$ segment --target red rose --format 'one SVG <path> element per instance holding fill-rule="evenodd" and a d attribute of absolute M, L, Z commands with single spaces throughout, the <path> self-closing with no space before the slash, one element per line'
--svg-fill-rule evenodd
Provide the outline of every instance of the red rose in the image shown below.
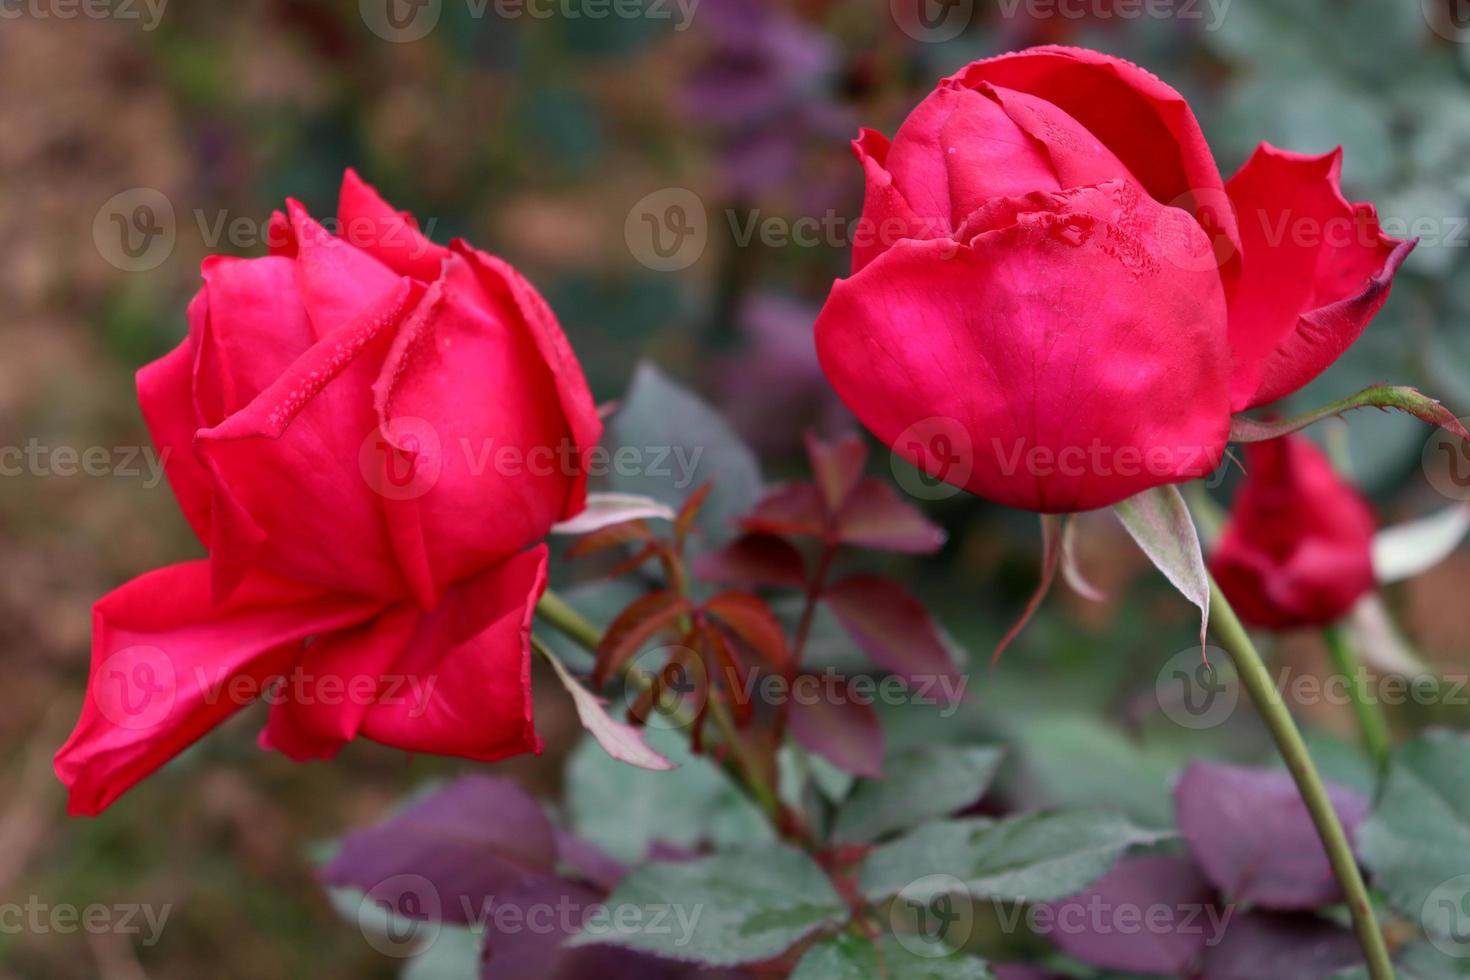
<path fill-rule="evenodd" d="M 55 760 L 75 813 L 95 813 L 256 696 L 268 692 L 272 705 L 261 743 L 299 759 L 327 757 L 357 735 L 407 750 L 490 760 L 540 748 L 530 717 L 528 633 L 546 573 L 545 533 L 586 505 L 586 458 L 602 428 L 578 363 L 546 303 L 514 269 L 460 241 L 441 248 L 349 171 L 343 184 L 335 236 L 294 203 L 273 218 L 269 258 L 209 258 L 203 265 L 204 286 L 189 308 L 189 335 L 179 347 L 137 374 L 142 410 L 179 503 L 210 557 L 150 572 L 99 600 L 94 611 L 92 678 L 79 725 Z"/>
<path fill-rule="evenodd" d="M 944 81 L 911 113 L 892 142 L 868 130 L 853 144 L 868 179 L 863 219 L 854 235 L 853 275 L 836 284 L 815 328 L 822 366 L 846 403 L 881 440 L 925 471 L 1003 504 L 1046 513 L 1101 508 L 1155 486 L 1197 478 L 1218 465 L 1233 412 L 1285 396 L 1321 373 L 1352 343 L 1385 299 L 1393 272 L 1413 245 L 1383 235 L 1370 205 L 1348 205 L 1337 187 L 1338 154 L 1307 158 L 1266 146 L 1226 185 L 1183 96 L 1135 65 L 1091 51 L 1048 46 L 975 63 Z"/>
<path fill-rule="evenodd" d="M 1210 567 L 1225 594 L 1244 621 L 1263 627 L 1279 629 L 1328 625 L 1344 617 L 1375 584 L 1372 555 L 1375 521 L 1369 504 L 1356 489 L 1339 477 L 1324 454 L 1304 437 L 1292 436 L 1247 446 L 1247 476 L 1235 500 L 1230 518 Z"/>

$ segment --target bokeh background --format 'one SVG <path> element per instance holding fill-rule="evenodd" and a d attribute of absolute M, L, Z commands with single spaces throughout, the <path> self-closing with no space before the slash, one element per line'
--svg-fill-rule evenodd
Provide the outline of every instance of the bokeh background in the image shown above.
<path fill-rule="evenodd" d="M 172 905 L 170 921 L 156 946 L 127 937 L 0 932 L 0 979 L 393 977 L 400 965 L 375 953 L 312 878 L 312 854 L 349 828 L 375 819 L 411 788 L 463 767 L 359 743 L 331 764 L 297 767 L 254 746 L 262 712 L 248 711 L 95 820 L 69 820 L 49 760 L 73 723 L 85 683 L 92 600 L 141 571 L 198 553 L 165 485 L 123 466 L 128 448 L 148 445 L 131 386 L 133 370 L 177 343 L 204 254 L 262 254 L 265 221 L 289 194 L 330 216 L 343 168 L 353 166 L 442 241 L 459 234 L 515 263 L 544 291 L 579 351 L 599 400 L 617 399 L 646 358 L 717 406 L 759 453 L 769 480 L 797 472 L 801 431 L 839 432 L 850 424 L 817 370 L 810 329 L 828 286 L 847 266 L 845 226 L 860 213 L 862 179 L 846 145 L 861 124 L 889 132 L 936 80 L 972 59 L 1035 43 L 1081 43 L 1137 60 L 1189 96 L 1227 176 L 1262 138 L 1301 152 L 1344 146 L 1348 197 L 1375 201 L 1395 231 L 1424 237 L 1364 340 L 1298 401 L 1318 405 L 1377 381 L 1417 384 L 1470 414 L 1470 38 L 1435 0 L 990 0 L 933 6 L 927 28 L 896 0 L 704 0 L 692 9 L 661 0 L 618 5 L 638 15 L 595 17 L 596 0 L 547 0 L 524 7 L 469 0 L 237 0 L 233 2 L 0 0 L 0 446 L 106 447 L 113 472 L 88 477 L 27 465 L 0 478 L 0 901 Z M 1106 518 L 1087 519 L 1082 564 L 1112 598 L 1093 605 L 1059 591 L 995 672 L 985 656 L 1024 603 L 1038 572 L 1035 521 L 959 494 L 925 505 L 952 533 L 941 556 L 893 568 L 925 597 L 975 665 L 968 704 L 949 719 L 919 709 L 890 718 L 890 744 L 984 734 L 1013 747 L 1003 791 L 1012 803 L 1112 801 L 1145 820 L 1167 819 L 1168 783 L 1185 757 L 1266 758 L 1266 742 L 1247 708 L 1204 731 L 1175 725 L 1154 696 L 1161 667 L 1191 644 L 1191 610 L 1157 581 Z M 1372 412 L 1320 431 L 1391 520 L 1445 505 L 1424 471 L 1425 427 Z M 1464 615 L 1470 560 L 1464 553 L 1387 596 L 1408 637 L 1425 658 L 1461 671 L 1470 658 Z M 565 702 L 550 686 L 538 701 L 548 754 L 496 768 L 556 800 L 575 726 Z M 651 252 L 645 215 L 666 219 L 673 188 L 694 196 L 687 239 L 672 259 Z M 1329 769 L 1348 780 L 1355 761 L 1330 734 L 1350 730 L 1342 708 L 1304 706 Z M 1277 662 L 1310 674 L 1324 664 L 1314 636 L 1278 643 Z M 152 222 L 124 250 L 118 226 L 161 197 Z M 1458 724 L 1466 709 L 1439 705 L 1433 720 Z"/>

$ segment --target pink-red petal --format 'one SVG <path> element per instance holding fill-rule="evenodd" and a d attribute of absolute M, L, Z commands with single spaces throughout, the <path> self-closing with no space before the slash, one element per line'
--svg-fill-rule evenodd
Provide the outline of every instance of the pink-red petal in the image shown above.
<path fill-rule="evenodd" d="M 986 82 L 1038 97 L 1062 110 L 1110 149 L 1155 200 L 1191 211 L 1210 235 L 1228 294 L 1239 272 L 1240 239 L 1217 166 L 1195 116 L 1182 95 L 1149 72 L 1125 60 L 1092 50 L 1060 46 L 1041 46 L 973 63 L 950 78 L 950 83 L 971 86 Z"/>
<path fill-rule="evenodd" d="M 1358 337 L 1387 299 L 1394 273 L 1415 244 L 1390 237 L 1382 231 L 1372 204 L 1352 204 L 1343 197 L 1339 181 L 1341 150 L 1317 157 L 1287 152 L 1263 143 L 1226 186 L 1238 218 L 1244 253 L 1243 276 L 1230 305 L 1230 336 L 1235 373 L 1232 382 L 1233 407 L 1238 411 L 1278 400 L 1306 385 L 1332 364 Z"/>
<path fill-rule="evenodd" d="M 546 585 L 548 549 L 541 545 L 450 588 L 433 612 L 424 613 L 389 674 L 406 680 L 397 696 L 382 698 L 363 715 L 361 733 L 367 738 L 408 751 L 492 761 L 527 752 L 540 752 L 541 743 L 533 724 L 530 672 L 530 634 L 534 609 Z"/>
<path fill-rule="evenodd" d="M 417 223 L 409 213 L 396 210 L 370 185 L 363 181 L 355 171 L 350 168 L 345 172 L 339 195 L 338 217 L 340 237 L 350 244 L 367 252 L 398 274 L 429 282 L 437 278 L 449 250 L 434 243 L 419 230 Z"/>
<path fill-rule="evenodd" d="M 251 576 L 221 605 L 212 601 L 208 562 L 196 561 L 151 571 L 108 594 L 95 605 L 91 679 L 79 724 L 54 761 L 57 775 L 69 789 L 71 813 L 96 815 L 129 789 L 260 694 L 297 657 L 303 638 L 349 626 L 373 615 L 376 607 L 360 598 L 329 594 L 263 575 Z"/>
<path fill-rule="evenodd" d="M 819 357 L 838 394 L 876 436 L 922 468 L 906 431 L 939 418 L 968 437 L 966 489 L 997 502 L 1035 511 L 1064 512 L 1104 507 L 1153 486 L 1197 477 L 1211 471 L 1223 454 L 1229 423 L 1224 297 L 1214 267 L 1197 261 L 1210 245 L 1188 214 L 1159 205 L 1127 180 L 1068 192 L 1035 195 L 1004 211 L 1009 215 L 950 256 L 939 242 L 902 242 L 850 279 L 837 283 L 816 325 Z"/>

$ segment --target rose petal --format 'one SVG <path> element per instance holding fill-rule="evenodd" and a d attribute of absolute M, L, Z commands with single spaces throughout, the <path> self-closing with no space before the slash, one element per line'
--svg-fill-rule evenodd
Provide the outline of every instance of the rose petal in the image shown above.
<path fill-rule="evenodd" d="M 406 678 L 386 675 L 411 638 L 422 612 L 415 604 L 403 603 L 388 609 L 366 623 L 316 638 L 305 650 L 283 685 L 280 699 L 272 705 L 267 724 L 258 738 L 262 748 L 278 750 L 296 762 L 332 758 L 345 743 L 356 737 L 368 708 L 381 696 L 397 696 L 395 692 L 408 693 Z"/>
<path fill-rule="evenodd" d="M 534 608 L 546 585 L 548 549 L 542 544 L 449 589 L 435 610 L 422 616 L 404 651 L 392 666 L 391 673 L 406 680 L 402 693 L 372 705 L 363 719 L 362 735 L 379 742 L 409 751 L 493 761 L 529 751 L 540 753 L 541 742 L 533 727 L 530 675 L 530 632 Z"/>
<path fill-rule="evenodd" d="M 972 458 L 964 488 L 999 503 L 1030 510 L 1062 512 L 1102 508 L 1154 486 L 1206 475 L 1223 455 L 1229 423 L 1224 299 L 1217 273 L 1194 261 L 1208 243 L 1187 214 L 1160 206 L 1128 182 L 1029 198 L 1011 223 L 985 231 L 949 256 L 941 242 L 900 242 L 856 276 L 836 284 L 816 324 L 819 358 L 839 395 L 870 430 L 916 466 L 914 440 L 899 439 L 909 428 L 939 419 L 971 443 L 955 450 Z"/>
<path fill-rule="evenodd" d="M 1211 236 L 1229 292 L 1240 266 L 1240 239 L 1216 163 L 1194 115 L 1183 96 L 1149 72 L 1125 60 L 1091 50 L 1058 46 L 1043 46 L 975 62 L 952 77 L 953 83 L 972 86 L 984 81 L 1034 96 L 1064 111 L 1111 150 L 1156 201 L 1190 210 Z"/>
<path fill-rule="evenodd" d="M 396 273 L 428 282 L 438 278 L 447 249 L 434 243 L 419 230 L 417 223 L 409 213 L 397 211 L 383 199 L 376 189 L 362 180 L 350 167 L 344 174 L 339 196 L 338 215 L 341 237 L 350 244 L 370 254 Z"/>
<path fill-rule="evenodd" d="M 137 371 L 136 382 L 142 413 L 172 489 L 188 522 L 202 542 L 209 542 L 212 486 L 209 473 L 195 456 L 193 442 L 199 427 L 192 392 L 196 346 L 191 339 L 187 339 L 170 353 Z M 202 294 L 191 305 L 191 315 L 206 302 Z"/>
<path fill-rule="evenodd" d="M 376 604 L 358 597 L 329 594 L 259 574 L 248 578 L 223 605 L 212 602 L 208 562 L 198 561 L 162 568 L 139 577 L 102 598 L 94 608 L 92 675 L 79 724 L 55 759 L 56 774 L 71 790 L 69 809 L 74 814 L 97 815 L 126 791 L 260 694 L 268 681 L 291 665 L 305 637 L 350 626 L 374 615 Z"/>
<path fill-rule="evenodd" d="M 197 436 L 196 448 L 215 476 L 216 488 L 211 553 L 222 590 L 239 577 L 243 567 L 259 558 L 280 574 L 325 586 L 390 598 L 407 591 L 387 534 L 380 497 L 370 483 L 362 459 L 373 458 L 369 442 L 378 425 L 367 390 L 377 374 L 391 333 L 422 287 L 398 278 L 399 287 L 312 347 L 245 408 Z"/>
<path fill-rule="evenodd" d="M 1384 235 L 1371 204 L 1349 204 L 1340 191 L 1341 149 L 1316 157 L 1283 151 L 1264 143 L 1226 185 L 1238 217 L 1245 258 L 1241 282 L 1229 308 L 1230 337 L 1235 368 L 1232 384 L 1233 408 L 1238 411 L 1275 401 L 1299 389 L 1320 374 L 1353 343 L 1386 300 L 1394 273 L 1415 244 Z"/>

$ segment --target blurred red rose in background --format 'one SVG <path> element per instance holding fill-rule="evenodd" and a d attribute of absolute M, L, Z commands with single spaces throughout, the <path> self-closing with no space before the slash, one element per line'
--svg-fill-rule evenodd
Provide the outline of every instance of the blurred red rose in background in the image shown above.
<path fill-rule="evenodd" d="M 868 130 L 853 144 L 868 178 L 863 220 L 854 236 L 853 275 L 836 284 L 815 328 L 821 364 L 844 401 L 879 438 L 920 469 L 1002 504 L 1040 512 L 1071 512 L 1104 507 L 1155 486 L 1201 477 L 1219 464 L 1233 412 L 1280 399 L 1318 376 L 1353 342 L 1387 297 L 1392 275 L 1413 245 L 1384 235 L 1371 206 L 1348 204 L 1338 188 L 1339 154 L 1314 159 L 1263 146 L 1230 182 L 1224 183 L 1192 112 L 1180 93 L 1131 63 L 1083 49 L 1045 47 L 976 62 L 944 81 L 911 113 L 892 141 Z"/>
<path fill-rule="evenodd" d="M 459 241 L 439 247 L 349 170 L 343 182 L 335 235 L 294 202 L 271 222 L 271 256 L 253 259 L 212 257 L 203 264 L 204 285 L 189 308 L 189 335 L 177 349 L 137 373 L 142 410 L 180 505 L 210 557 L 149 572 L 102 598 L 94 609 L 92 676 L 80 723 L 54 763 L 76 813 L 94 814 L 244 705 L 264 695 L 272 704 L 262 743 L 299 760 L 328 757 L 357 735 L 407 750 L 491 760 L 539 748 L 529 699 L 529 619 L 545 584 L 547 530 L 586 506 L 586 459 L 602 428 L 579 365 L 546 302 L 512 267 Z"/>
<path fill-rule="evenodd" d="M 1375 584 L 1371 552 L 1376 520 L 1364 496 L 1335 472 L 1328 458 L 1305 437 L 1290 436 L 1247 446 L 1247 476 L 1238 492 L 1229 521 L 1211 561 L 1211 571 L 1243 620 L 1266 629 L 1327 626 L 1344 617 Z"/>

